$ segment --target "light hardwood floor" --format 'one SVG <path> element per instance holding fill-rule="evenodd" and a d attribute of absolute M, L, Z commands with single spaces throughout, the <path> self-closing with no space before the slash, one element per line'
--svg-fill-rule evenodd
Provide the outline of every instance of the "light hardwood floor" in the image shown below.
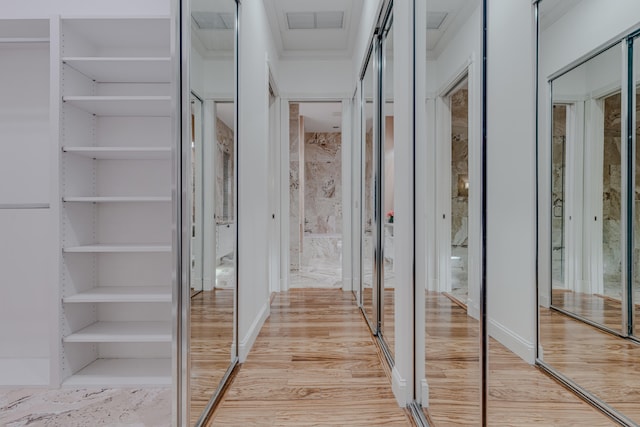
<path fill-rule="evenodd" d="M 197 421 L 219 384 L 230 364 L 233 335 L 233 303 L 234 293 L 233 289 L 215 289 L 214 291 L 202 291 L 191 299 L 191 376 L 190 380 L 191 400 L 190 416 L 192 426 Z"/>
<path fill-rule="evenodd" d="M 275 296 L 271 306 L 271 315 L 265 324 L 252 350 L 216 412 L 210 424 L 214 426 L 304 426 L 308 425 L 335 426 L 406 426 L 411 425 L 403 410 L 398 407 L 391 391 L 391 384 L 384 371 L 373 340 L 351 293 L 330 289 L 296 289 Z"/>
<path fill-rule="evenodd" d="M 479 353 L 478 322 L 467 315 L 465 310 L 445 296 L 437 293 L 427 293 L 426 304 L 426 370 L 429 387 L 430 405 L 425 411 L 434 426 L 479 426 L 480 406 Z M 491 338 L 489 353 L 489 392 L 488 425 L 493 426 L 610 426 L 615 424 L 536 368 L 527 364 L 496 341 Z"/>
<path fill-rule="evenodd" d="M 329 289 L 298 289 L 276 295 L 272 304 L 272 311 L 251 352 L 212 418 L 210 426 L 294 426 L 317 425 L 362 426 L 380 425 L 399 426 L 412 425 L 403 411 L 397 406 L 370 332 L 350 293 Z M 426 365 L 430 394 L 430 405 L 426 414 L 434 426 L 479 426 L 479 378 L 477 322 L 468 316 L 463 309 L 441 294 L 429 293 L 426 300 L 427 320 L 427 356 Z M 540 371 L 524 362 L 493 339 L 490 345 L 490 381 L 489 426 L 611 426 L 615 424 Z"/>
<path fill-rule="evenodd" d="M 606 333 L 584 323 L 552 310 L 541 308 L 541 341 L 543 349 L 543 360 L 554 368 L 626 415 L 637 423 L 640 423 L 640 344 Z M 619 310 L 619 304 L 614 309 Z M 602 317 L 608 317 L 605 312 Z"/>
<path fill-rule="evenodd" d="M 553 305 L 557 307 L 578 315 L 616 331 L 621 331 L 622 327 L 622 306 L 620 301 L 609 297 L 562 290 L 553 289 Z"/>

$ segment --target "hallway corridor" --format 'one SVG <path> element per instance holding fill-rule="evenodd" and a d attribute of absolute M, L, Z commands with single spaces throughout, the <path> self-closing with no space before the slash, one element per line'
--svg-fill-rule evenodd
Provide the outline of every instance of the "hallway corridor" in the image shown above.
<path fill-rule="evenodd" d="M 271 304 L 271 313 L 247 359 L 227 392 L 209 425 L 214 426 L 293 426 L 316 425 L 365 426 L 381 425 L 390 426 L 406 426 L 412 424 L 397 405 L 390 388 L 390 381 L 385 374 L 372 337 L 351 293 L 330 289 L 296 289 L 276 295 Z"/>

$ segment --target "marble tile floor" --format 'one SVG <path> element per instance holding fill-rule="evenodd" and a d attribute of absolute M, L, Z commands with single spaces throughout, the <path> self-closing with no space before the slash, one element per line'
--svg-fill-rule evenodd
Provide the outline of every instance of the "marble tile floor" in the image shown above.
<path fill-rule="evenodd" d="M 0 426 L 5 427 L 33 426 L 38 427 L 76 427 L 99 426 L 122 427 L 143 427 L 150 426 L 159 427 L 170 426 L 172 401 L 171 388 L 129 389 L 82 389 L 78 390 L 64 389 L 32 389 L 0 390 Z"/>
<path fill-rule="evenodd" d="M 307 265 L 302 265 L 299 270 L 294 270 L 290 271 L 290 288 L 338 288 L 342 287 L 342 269 L 340 264 L 326 260 L 317 260 Z"/>
<path fill-rule="evenodd" d="M 235 282 L 235 263 L 233 259 L 228 257 L 224 257 L 220 260 L 220 264 L 216 268 L 216 282 L 215 287 L 225 289 L 230 288 L 234 288 Z"/>

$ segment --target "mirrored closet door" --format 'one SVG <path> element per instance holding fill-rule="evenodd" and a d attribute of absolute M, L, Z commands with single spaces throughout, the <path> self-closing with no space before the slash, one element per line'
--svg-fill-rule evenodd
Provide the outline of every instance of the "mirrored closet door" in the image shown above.
<path fill-rule="evenodd" d="M 236 317 L 237 306 L 236 263 L 237 150 L 236 133 L 236 75 L 237 5 L 235 0 L 187 0 L 182 4 L 184 16 L 189 17 L 183 30 L 183 38 L 190 41 L 185 48 L 189 56 L 188 88 L 190 95 L 190 115 L 187 126 L 189 149 L 183 149 L 191 158 L 183 160 L 183 166 L 189 169 L 182 175 L 188 177 L 189 214 L 183 216 L 190 221 L 190 257 L 189 274 L 190 297 L 183 308 L 188 314 L 189 346 L 185 349 L 188 380 L 188 399 L 185 418 L 188 425 L 205 425 L 220 397 L 222 389 L 237 362 Z"/>
<path fill-rule="evenodd" d="M 640 365 L 636 318 L 639 280 L 638 199 L 637 101 L 639 56 L 635 42 L 640 24 L 640 5 L 635 3 L 613 8 L 608 1 L 577 1 L 566 4 L 553 0 L 543 0 L 538 3 L 539 28 L 538 45 L 538 143 L 545 154 L 538 170 L 538 183 L 548 182 L 540 194 L 542 209 L 538 237 L 544 256 L 540 264 L 538 364 L 623 425 L 636 425 L 640 422 L 639 383 L 638 372 Z M 605 22 L 601 19 L 606 13 L 609 18 Z"/>
<path fill-rule="evenodd" d="M 360 229 L 362 261 L 360 278 L 361 306 L 373 334 L 378 337 L 388 361 L 393 365 L 394 333 L 394 293 L 395 289 L 393 267 L 394 186 L 393 137 L 393 57 L 392 2 L 386 3 L 378 22 L 379 27 L 372 39 L 361 77 L 359 90 L 361 95 L 360 108 L 361 113 L 359 159 L 360 163 L 362 204 Z"/>
<path fill-rule="evenodd" d="M 380 163 L 381 195 L 381 220 L 382 224 L 381 237 L 381 248 L 382 258 L 380 262 L 381 274 L 381 335 L 392 358 L 394 354 L 395 336 L 395 309 L 394 238 L 395 212 L 394 207 L 395 185 L 394 138 L 394 86 L 393 27 L 393 16 L 388 16 L 382 35 L 381 70 L 381 129 Z"/>
<path fill-rule="evenodd" d="M 481 146 L 482 31 L 483 2 L 479 0 L 460 2 L 427 1 L 416 17 L 416 33 L 425 38 L 417 44 L 425 48 L 418 60 L 423 62 L 426 69 L 426 84 L 422 93 L 417 93 L 418 101 L 424 108 L 417 107 L 416 127 L 426 133 L 416 136 L 416 144 L 426 145 L 423 157 L 416 157 L 416 193 L 426 193 L 426 235 L 416 235 L 416 239 L 425 239 L 427 260 L 416 260 L 416 266 L 426 265 L 427 277 L 424 290 L 416 290 L 416 295 L 422 303 L 420 316 L 424 316 L 424 322 L 416 330 L 416 356 L 422 366 L 416 369 L 416 383 L 420 385 L 419 401 L 423 415 L 431 425 L 481 425 L 481 375 L 479 307 L 480 280 Z"/>
<path fill-rule="evenodd" d="M 361 186 L 362 199 L 361 242 L 362 246 L 361 285 L 362 309 L 373 333 L 376 334 L 378 329 L 377 322 L 377 282 L 375 274 L 375 266 L 376 228 L 374 216 L 375 190 L 374 141 L 376 137 L 374 122 L 374 95 L 375 91 L 374 70 L 377 66 L 375 57 L 376 47 L 372 46 L 365 70 L 360 82 L 362 100 L 361 145 L 361 165 L 360 169 L 362 173 Z"/>

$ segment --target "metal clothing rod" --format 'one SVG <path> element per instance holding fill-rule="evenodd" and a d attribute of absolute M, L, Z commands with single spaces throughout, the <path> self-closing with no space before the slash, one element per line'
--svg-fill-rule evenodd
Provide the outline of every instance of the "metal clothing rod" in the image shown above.
<path fill-rule="evenodd" d="M 50 208 L 50 204 L 46 203 L 10 203 L 4 204 L 0 203 L 0 210 L 5 210 L 14 209 L 12 210 L 21 209 L 46 209 Z"/>

